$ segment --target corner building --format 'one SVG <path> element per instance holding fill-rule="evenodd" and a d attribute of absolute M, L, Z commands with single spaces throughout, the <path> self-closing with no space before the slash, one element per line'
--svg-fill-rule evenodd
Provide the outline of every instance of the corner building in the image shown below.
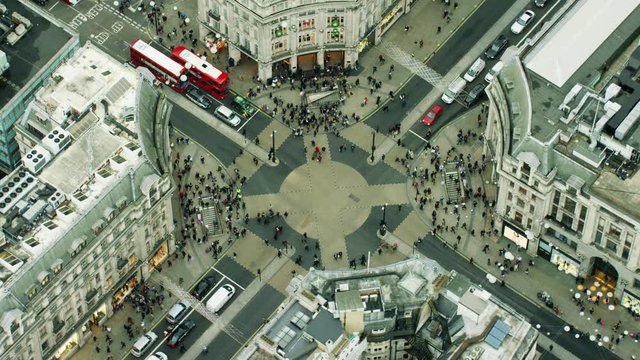
<path fill-rule="evenodd" d="M 20 145 L 25 149 L 21 165 L 0 182 L 0 340 L 0 359 L 67 359 L 93 336 L 92 329 L 103 324 L 120 307 L 126 296 L 175 250 L 171 196 L 175 188 L 171 178 L 167 129 L 169 106 L 153 85 L 135 72 L 89 43 L 54 71 L 52 79 L 34 93 L 34 100 L 27 105 L 25 113 L 16 124 Z"/>
<path fill-rule="evenodd" d="M 399 17 L 411 10 L 411 4 L 416 0 L 342 0 L 338 1 L 320 0 L 198 0 L 201 34 L 207 34 L 205 41 L 224 38 L 228 46 L 229 56 L 236 64 L 241 61 L 254 61 L 257 65 L 257 74 L 259 79 L 266 80 L 277 74 L 289 71 L 307 71 L 316 68 L 322 69 L 326 66 L 339 65 L 345 67 L 354 67 L 361 52 L 380 41 L 381 37 Z"/>
<path fill-rule="evenodd" d="M 616 2 L 608 3 L 610 13 L 615 13 L 602 28 L 595 28 L 581 35 L 582 40 L 572 38 L 573 30 L 597 18 L 602 2 L 589 0 L 575 5 L 563 19 L 531 48 L 508 49 L 503 58 L 505 66 L 487 88 L 489 103 L 485 150 L 494 159 L 494 170 L 491 181 L 497 184 L 499 189 L 493 221 L 495 230 L 541 261 L 549 261 L 561 272 L 577 278 L 577 288 L 584 291 L 591 301 L 598 298 L 609 306 L 622 305 L 636 318 L 640 318 L 640 186 L 640 128 L 637 122 L 640 109 L 640 49 L 634 41 L 634 33 L 640 25 L 640 7 L 634 2 L 625 3 L 623 8 Z M 616 69 L 608 69 L 615 62 Z"/>

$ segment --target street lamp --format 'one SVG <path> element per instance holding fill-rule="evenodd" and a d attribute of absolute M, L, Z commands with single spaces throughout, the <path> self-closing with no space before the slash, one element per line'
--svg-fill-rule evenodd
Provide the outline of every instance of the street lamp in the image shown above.
<path fill-rule="evenodd" d="M 156 7 L 155 9 L 156 3 L 153 1 L 152 0 L 149 4 L 153 13 L 154 20 L 155 34 L 158 35 L 158 27 L 157 14 Z"/>
<path fill-rule="evenodd" d="M 273 130 L 271 135 L 272 139 L 271 156 L 272 156 L 271 161 L 275 163 L 276 162 L 275 145 L 275 138 L 276 130 Z"/>
<path fill-rule="evenodd" d="M 374 130 L 372 133 L 372 144 L 371 153 L 371 157 L 370 159 L 373 164 L 374 161 L 374 153 L 376 148 L 375 145 L 375 136 L 376 134 Z"/>
<path fill-rule="evenodd" d="M 386 202 L 385 204 L 382 208 L 382 219 L 380 222 L 380 234 L 381 236 L 385 236 L 386 234 L 386 208 L 388 205 Z"/>

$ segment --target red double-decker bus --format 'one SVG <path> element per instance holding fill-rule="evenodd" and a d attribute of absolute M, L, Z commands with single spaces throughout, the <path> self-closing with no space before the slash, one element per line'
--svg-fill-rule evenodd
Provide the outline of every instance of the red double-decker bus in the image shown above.
<path fill-rule="evenodd" d="M 188 86 L 188 74 L 186 68 L 181 64 L 173 60 L 142 40 L 138 39 L 130 45 L 130 59 L 134 65 L 144 67 L 150 70 L 156 78 L 159 81 L 180 93 L 186 90 Z"/>
<path fill-rule="evenodd" d="M 192 52 L 183 46 L 178 46 L 173 49 L 172 54 L 174 59 L 184 65 L 191 76 L 189 76 L 189 81 L 201 89 L 206 91 L 216 98 L 221 99 L 225 98 L 228 94 L 229 78 L 227 73 L 219 69 L 208 62 L 202 59 Z"/>

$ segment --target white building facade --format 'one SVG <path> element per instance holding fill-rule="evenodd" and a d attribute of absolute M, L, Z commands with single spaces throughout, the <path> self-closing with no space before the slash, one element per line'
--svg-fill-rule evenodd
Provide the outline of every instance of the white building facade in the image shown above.
<path fill-rule="evenodd" d="M 249 60 L 256 62 L 258 66 L 257 78 L 265 80 L 276 74 L 287 71 L 308 70 L 333 65 L 339 65 L 346 68 L 355 66 L 360 53 L 368 47 L 377 43 L 389 27 L 402 15 L 410 10 L 413 0 L 342 0 L 338 1 L 322 0 L 198 0 L 201 34 L 209 34 L 209 39 L 224 38 L 228 45 L 229 55 L 234 62 Z"/>
<path fill-rule="evenodd" d="M 37 142 L 23 157 L 23 164 L 2 181 L 0 216 L 5 243 L 0 242 L 0 358 L 21 360 L 42 359 L 67 359 L 93 336 L 92 329 L 102 324 L 120 307 L 126 296 L 175 250 L 174 230 L 171 199 L 174 189 L 168 158 L 168 135 L 165 144 L 153 144 L 138 128 L 156 127 L 151 133 L 165 129 L 169 118 L 155 117 L 156 105 L 162 108 L 167 106 L 151 83 L 142 80 L 135 72 L 88 43 L 54 73 L 55 78 L 40 91 L 19 124 L 24 146 Z"/>
<path fill-rule="evenodd" d="M 486 133 L 486 150 L 494 159 L 494 172 L 492 180 L 499 188 L 493 219 L 495 230 L 529 253 L 554 264 L 560 272 L 587 279 L 587 284 L 598 282 L 601 286 L 596 290 L 606 295 L 609 291 L 618 302 L 636 313 L 640 313 L 640 219 L 637 212 L 629 210 L 628 206 L 638 199 L 628 189 L 634 188 L 640 179 L 637 173 L 627 180 L 622 180 L 609 170 L 589 166 L 564 151 L 566 144 L 578 143 L 581 134 L 571 134 L 559 129 L 550 141 L 542 141 L 530 135 L 524 135 L 519 128 L 526 128 L 529 121 L 537 120 L 524 116 L 516 116 L 511 109 L 514 103 L 519 104 L 521 114 L 531 114 L 526 98 L 529 94 L 527 76 L 519 57 L 509 61 L 498 78 L 486 88 L 490 103 Z M 506 82 L 522 91 L 509 91 Z M 573 102 L 578 103 L 584 94 L 580 93 Z M 514 134 L 519 134 L 519 138 L 514 141 Z M 591 108 L 603 107 L 591 104 Z"/>

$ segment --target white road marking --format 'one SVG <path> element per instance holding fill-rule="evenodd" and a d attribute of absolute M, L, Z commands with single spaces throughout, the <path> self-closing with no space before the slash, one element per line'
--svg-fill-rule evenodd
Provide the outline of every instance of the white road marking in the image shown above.
<path fill-rule="evenodd" d="M 53 6 L 51 6 L 48 10 L 49 12 L 61 2 L 57 1 L 56 1 Z"/>
<path fill-rule="evenodd" d="M 245 290 L 245 288 L 240 285 L 229 277 L 214 267 L 212 267 L 212 269 L 220 274 L 225 278 L 231 282 L 239 288 L 243 290 Z"/>
<path fill-rule="evenodd" d="M 414 131 L 410 129 L 409 132 L 411 133 L 425 142 L 428 142 L 428 140 L 414 132 Z"/>

